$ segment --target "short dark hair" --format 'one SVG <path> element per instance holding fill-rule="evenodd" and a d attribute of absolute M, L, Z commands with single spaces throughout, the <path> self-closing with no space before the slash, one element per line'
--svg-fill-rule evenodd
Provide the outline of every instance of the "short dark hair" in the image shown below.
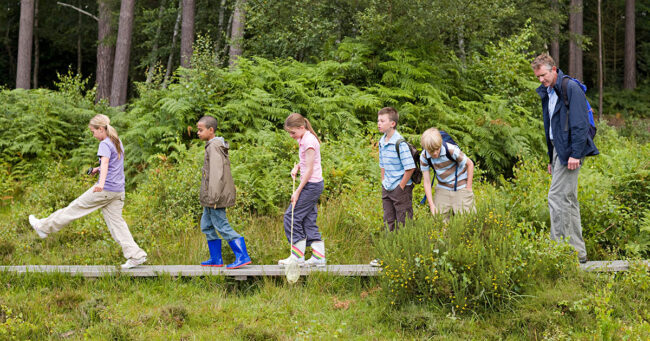
<path fill-rule="evenodd" d="M 213 128 L 213 131 L 216 131 L 218 126 L 218 121 L 214 117 L 207 115 L 202 117 L 201 117 L 198 122 L 198 123 L 202 123 L 205 125 L 206 129 Z"/>
<path fill-rule="evenodd" d="M 384 107 L 378 111 L 378 116 L 381 115 L 388 115 L 389 119 L 397 124 L 399 119 L 399 115 L 396 109 L 392 107 Z"/>

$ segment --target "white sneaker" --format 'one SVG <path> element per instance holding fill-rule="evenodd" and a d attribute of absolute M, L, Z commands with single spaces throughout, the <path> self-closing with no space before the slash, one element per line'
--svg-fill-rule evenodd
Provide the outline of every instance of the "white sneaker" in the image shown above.
<path fill-rule="evenodd" d="M 29 215 L 29 222 L 30 224 L 41 239 L 43 239 L 47 237 L 47 233 L 44 232 L 40 230 L 39 225 L 40 227 L 39 219 L 38 219 L 33 215 Z"/>
<path fill-rule="evenodd" d="M 379 259 L 373 259 L 369 264 L 370 266 L 375 267 L 381 267 L 381 260 Z"/>
<path fill-rule="evenodd" d="M 130 269 L 138 266 L 146 262 L 146 257 L 143 257 L 139 259 L 129 259 L 123 264 L 121 266 L 122 269 Z"/>
<path fill-rule="evenodd" d="M 304 262 L 305 266 L 312 267 L 310 266 L 322 267 L 326 266 L 326 260 L 325 258 L 319 259 L 312 256 L 306 261 Z"/>
<path fill-rule="evenodd" d="M 304 257 L 298 258 L 297 256 L 296 258 L 293 254 L 288 257 L 284 259 L 278 261 L 278 264 L 281 268 L 287 266 L 292 263 L 296 263 L 301 267 L 305 265 L 305 261 Z"/>

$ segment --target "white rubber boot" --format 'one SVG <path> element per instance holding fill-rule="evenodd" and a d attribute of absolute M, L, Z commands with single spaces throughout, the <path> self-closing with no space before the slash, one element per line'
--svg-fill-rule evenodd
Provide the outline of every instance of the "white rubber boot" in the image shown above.
<path fill-rule="evenodd" d="M 293 262 L 297 263 L 301 266 L 305 264 L 304 254 L 306 246 L 306 240 L 301 240 L 292 245 L 291 252 L 290 256 L 288 258 L 277 261 L 279 266 L 283 267 Z"/>
<path fill-rule="evenodd" d="M 312 255 L 305 263 L 306 266 L 316 266 L 321 267 L 326 266 L 325 246 L 323 241 L 318 241 L 316 242 L 312 242 L 311 246 L 312 250 Z"/>

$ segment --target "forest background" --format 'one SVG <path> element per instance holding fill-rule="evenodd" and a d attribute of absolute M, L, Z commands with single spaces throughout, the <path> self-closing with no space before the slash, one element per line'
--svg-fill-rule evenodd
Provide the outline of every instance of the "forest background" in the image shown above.
<path fill-rule="evenodd" d="M 208 253 L 199 225 L 198 193 L 203 149 L 195 134 L 195 122 L 205 113 L 220 120 L 219 134 L 232 142 L 231 157 L 239 204 L 228 213 L 232 224 L 246 237 L 255 264 L 272 264 L 286 255 L 281 216 L 291 193 L 289 172 L 297 157 L 297 147 L 281 127 L 290 111 L 308 116 L 322 140 L 326 189 L 319 205 L 319 224 L 327 240 L 329 264 L 365 263 L 378 256 L 385 262 L 383 275 L 370 281 L 313 276 L 294 287 L 272 280 L 243 284 L 221 278 L 192 280 L 109 278 L 94 282 L 62 276 L 14 276 L 3 272 L 0 300 L 0 334 L 18 338 L 110 337 L 120 339 L 142 339 L 157 335 L 242 338 L 345 337 L 395 338 L 400 337 L 526 338 L 583 337 L 596 334 L 603 339 L 630 337 L 646 338 L 650 333 L 648 270 L 640 265 L 624 276 L 594 275 L 578 272 L 570 249 L 548 241 L 547 176 L 541 109 L 529 60 L 541 52 L 551 52 L 562 70 L 584 81 L 600 128 L 595 141 L 602 154 L 588 160 L 580 176 L 580 199 L 584 234 L 591 260 L 647 259 L 650 252 L 650 101 L 650 4 L 642 1 L 407 1 L 369 0 L 347 1 L 257 1 L 231 0 L 87 1 L 1 0 L 0 35 L 5 53 L 0 54 L 0 253 L 3 265 L 46 264 L 117 264 L 122 257 L 97 211 L 44 241 L 37 240 L 25 217 L 31 213 L 43 216 L 66 205 L 94 182 L 83 171 L 95 163 L 96 144 L 85 127 L 95 113 L 108 114 L 125 144 L 128 188 L 124 214 L 137 241 L 149 254 L 149 264 L 198 264 Z M 454 218 L 447 226 L 415 203 L 416 221 L 401 233 L 388 235 L 382 229 L 376 122 L 376 111 L 383 106 L 395 106 L 401 114 L 398 130 L 417 146 L 423 130 L 434 125 L 447 131 L 477 164 L 476 213 Z M 295 296 L 307 304 L 298 309 Z M 414 198 L 423 195 L 418 185 Z"/>

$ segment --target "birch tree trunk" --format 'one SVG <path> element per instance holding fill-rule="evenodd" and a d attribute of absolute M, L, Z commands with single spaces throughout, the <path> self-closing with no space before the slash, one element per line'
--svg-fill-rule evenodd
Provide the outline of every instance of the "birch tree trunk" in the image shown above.
<path fill-rule="evenodd" d="M 602 0 L 598 0 L 597 6 L 598 46 L 598 84 L 599 90 L 598 113 L 598 120 L 601 121 L 603 112 L 603 67 L 602 30 L 602 16 L 601 14 Z"/>
<path fill-rule="evenodd" d="M 114 53 L 113 44 L 111 44 L 110 39 L 112 33 L 111 18 L 111 9 L 107 0 L 101 0 L 99 4 L 98 37 L 96 78 L 97 88 L 96 101 L 98 102 L 103 99 L 108 100 L 110 99 Z"/>
<path fill-rule="evenodd" d="M 126 101 L 128 82 L 128 76 L 131 46 L 132 34 L 134 18 L 135 0 L 122 0 L 120 11 L 120 15 L 113 71 L 113 77 L 111 89 L 110 105 L 114 107 L 124 105 Z"/>
<path fill-rule="evenodd" d="M 182 6 L 182 1 L 184 0 L 179 0 L 178 12 L 173 32 L 172 42 L 166 70 L 163 83 L 163 88 L 166 88 L 171 72 L 173 61 L 173 57 L 175 49 L 179 26 L 181 18 Z"/>
<path fill-rule="evenodd" d="M 560 49 L 559 42 L 560 28 L 560 24 L 557 20 L 553 22 L 553 28 L 554 34 L 553 38 L 551 42 L 550 51 L 551 56 L 557 65 L 560 65 Z M 553 0 L 551 7 L 554 12 L 558 12 L 558 0 Z"/>
<path fill-rule="evenodd" d="M 231 67 L 235 66 L 238 58 L 242 55 L 243 51 L 243 43 L 245 23 L 245 10 L 246 0 L 237 0 L 234 11 L 231 29 L 230 41 L 229 64 Z"/>
<path fill-rule="evenodd" d="M 20 22 L 18 48 L 16 80 L 16 88 L 30 89 L 30 78 L 32 53 L 34 13 L 34 0 L 21 0 Z"/>
<path fill-rule="evenodd" d="M 217 63 L 221 54 L 221 48 L 224 35 L 224 14 L 225 10 L 226 0 L 221 0 L 219 11 L 218 20 L 218 31 L 217 38 L 215 46 L 215 64 Z"/>
<path fill-rule="evenodd" d="M 146 84 L 151 83 L 154 73 L 156 62 L 158 58 L 158 47 L 159 41 L 162 25 L 162 20 L 166 4 L 166 0 L 162 0 L 159 8 L 158 19 L 158 25 L 156 29 L 151 55 L 151 59 L 147 73 Z"/>
<path fill-rule="evenodd" d="M 32 78 L 32 88 L 38 88 L 38 79 L 39 61 L 40 51 L 39 47 L 38 28 L 38 14 L 39 0 L 35 0 L 34 9 L 34 23 L 33 28 L 34 56 Z"/>
<path fill-rule="evenodd" d="M 81 76 L 82 70 L 82 16 L 81 12 L 78 12 L 78 16 L 77 37 L 77 74 Z M 81 7 L 81 5 L 80 1 L 77 2 L 78 6 Z"/>
<path fill-rule="evenodd" d="M 636 67 L 635 44 L 635 0 L 626 0 L 625 15 L 625 44 L 624 67 L 624 78 L 623 89 L 636 89 Z"/>
<path fill-rule="evenodd" d="M 583 33 L 583 0 L 571 0 L 569 22 L 570 37 L 569 44 L 569 67 L 568 72 L 571 76 L 580 80 L 583 80 L 583 53 L 581 45 L 581 37 Z"/>
<path fill-rule="evenodd" d="M 192 51 L 192 47 L 194 40 L 194 32 L 195 10 L 195 0 L 183 0 L 182 9 L 181 41 L 181 51 L 180 56 L 181 62 L 181 66 L 185 68 L 190 68 L 191 64 Z"/>

